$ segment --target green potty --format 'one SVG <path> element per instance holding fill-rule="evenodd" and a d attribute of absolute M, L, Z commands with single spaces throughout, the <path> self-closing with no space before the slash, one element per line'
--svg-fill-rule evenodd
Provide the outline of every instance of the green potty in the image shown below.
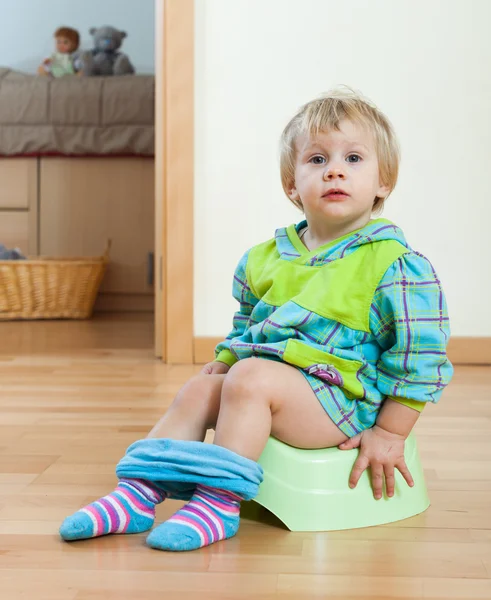
<path fill-rule="evenodd" d="M 390 499 L 385 496 L 379 500 L 374 499 L 368 472 L 363 473 L 356 488 L 350 490 L 348 483 L 350 473 L 358 454 L 358 449 L 343 451 L 336 448 L 309 450 L 294 448 L 275 439 L 270 438 L 259 460 L 264 470 L 264 480 L 254 501 L 267 509 L 280 519 L 292 531 L 328 531 L 368 527 L 398 521 L 422 513 L 430 504 L 415 437 L 412 433 L 406 441 L 405 456 L 406 462 L 415 484 L 413 488 L 409 487 L 397 469 L 394 496 Z"/>

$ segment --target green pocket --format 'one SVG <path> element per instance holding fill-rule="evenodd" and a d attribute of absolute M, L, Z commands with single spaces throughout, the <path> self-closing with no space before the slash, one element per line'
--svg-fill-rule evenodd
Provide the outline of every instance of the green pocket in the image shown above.
<path fill-rule="evenodd" d="M 361 361 L 345 359 L 314 348 L 296 339 L 291 339 L 287 342 L 283 357 L 283 361 L 307 371 L 312 368 L 318 366 L 325 365 L 334 369 L 341 375 L 342 383 L 339 385 L 349 399 L 359 399 L 364 397 L 364 389 L 356 374 L 363 365 Z"/>

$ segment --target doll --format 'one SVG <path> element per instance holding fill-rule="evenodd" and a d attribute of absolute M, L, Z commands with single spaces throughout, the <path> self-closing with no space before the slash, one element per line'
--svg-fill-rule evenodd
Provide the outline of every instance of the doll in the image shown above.
<path fill-rule="evenodd" d="M 54 77 L 61 77 L 65 75 L 75 74 L 78 70 L 77 57 L 76 51 L 78 50 L 80 38 L 78 31 L 68 27 L 59 27 L 53 36 L 56 40 L 56 52 L 52 54 L 50 58 L 45 59 L 38 69 L 38 73 L 42 75 L 51 75 Z"/>

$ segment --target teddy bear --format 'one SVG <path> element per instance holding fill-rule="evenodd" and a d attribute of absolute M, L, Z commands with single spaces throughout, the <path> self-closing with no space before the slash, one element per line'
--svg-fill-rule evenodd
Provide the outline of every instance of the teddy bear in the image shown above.
<path fill-rule="evenodd" d="M 133 74 L 135 70 L 127 55 L 118 51 L 122 44 L 124 38 L 127 37 L 127 33 L 110 26 L 104 26 L 97 28 L 91 28 L 89 33 L 93 36 L 94 42 L 94 47 L 91 51 L 85 52 L 81 55 L 81 71 L 83 75 L 90 76 L 124 75 L 129 74 Z"/>

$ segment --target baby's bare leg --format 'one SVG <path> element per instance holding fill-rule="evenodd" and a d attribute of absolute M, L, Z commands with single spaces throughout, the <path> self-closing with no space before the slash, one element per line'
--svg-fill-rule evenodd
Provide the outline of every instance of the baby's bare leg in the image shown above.
<path fill-rule="evenodd" d="M 165 414 L 148 434 L 147 438 L 167 438 L 194 441 L 203 441 L 207 430 L 216 426 L 220 405 L 222 387 L 226 376 L 218 374 L 198 374 L 187 382 L 181 389 Z"/>
<path fill-rule="evenodd" d="M 261 359 L 250 358 L 240 361 L 226 374 L 221 393 L 221 402 L 214 443 L 254 461 L 258 459 L 264 448 L 270 434 L 291 445 L 306 448 L 319 448 L 337 445 L 348 439 L 331 420 L 317 399 L 303 375 L 295 368 L 285 364 Z M 198 485 L 190 502 L 166 522 L 155 529 L 146 540 L 149 545 L 157 549 L 177 551 L 193 550 L 235 535 L 238 529 L 241 497 L 221 489 Z"/>
<path fill-rule="evenodd" d="M 252 358 L 241 361 L 232 367 L 226 377 L 222 390 L 220 411 L 216 429 L 215 444 L 225 447 L 249 459 L 257 460 L 262 452 L 270 434 L 293 446 L 310 449 L 337 446 L 348 438 L 333 422 L 322 407 L 305 378 L 296 368 L 286 364 L 257 358 Z"/>
<path fill-rule="evenodd" d="M 124 479 L 119 482 L 116 490 L 85 507 L 66 519 L 60 529 L 60 534 L 64 540 L 76 540 L 116 533 L 140 533 L 151 528 L 155 518 L 155 506 L 164 500 L 165 494 L 157 487 L 148 481 L 133 479 Z M 152 430 L 148 437 L 170 438 L 184 440 L 203 441 L 207 429 L 215 426 L 219 409 L 221 390 L 225 375 L 208 375 L 200 374 L 187 382 L 180 391 L 166 414 Z"/>

